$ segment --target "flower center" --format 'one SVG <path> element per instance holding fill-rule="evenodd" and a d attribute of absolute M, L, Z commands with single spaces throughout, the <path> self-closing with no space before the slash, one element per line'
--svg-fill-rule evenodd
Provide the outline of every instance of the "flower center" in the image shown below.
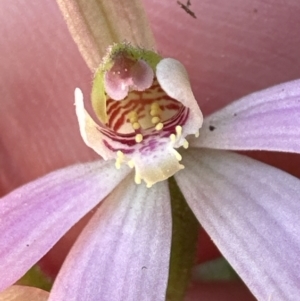
<path fill-rule="evenodd" d="M 154 53 L 134 49 L 125 44 L 122 49 L 111 50 L 102 67 L 97 71 L 92 92 L 92 102 L 96 113 L 102 123 L 98 125 L 94 123 L 88 114 L 84 111 L 82 99 L 76 100 L 76 109 L 82 135 L 85 142 L 106 160 L 115 159 L 115 165 L 117 169 L 121 168 L 122 164 L 126 164 L 135 169 L 135 182 L 139 185 L 143 179 L 149 188 L 158 181 L 165 180 L 184 167 L 180 162 L 182 158 L 176 149 L 182 146 L 188 149 L 188 142 L 185 137 L 191 134 L 197 134 L 202 124 L 202 115 L 191 91 L 185 69 L 180 63 L 172 59 L 161 59 Z"/>

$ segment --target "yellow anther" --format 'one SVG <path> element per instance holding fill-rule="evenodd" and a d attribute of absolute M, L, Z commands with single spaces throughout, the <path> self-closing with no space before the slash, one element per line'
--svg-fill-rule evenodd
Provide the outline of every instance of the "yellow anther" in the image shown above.
<path fill-rule="evenodd" d="M 117 154 L 116 162 L 115 163 L 115 167 L 118 169 L 122 168 L 121 167 L 121 165 L 123 161 L 125 156 L 123 152 L 119 150 L 116 154 Z"/>
<path fill-rule="evenodd" d="M 133 129 L 136 130 L 140 128 L 141 127 L 139 123 L 138 122 L 134 122 L 132 125 Z"/>
<path fill-rule="evenodd" d="M 159 116 L 161 112 L 160 109 L 151 109 L 150 114 L 151 116 L 156 117 L 154 116 Z"/>
<path fill-rule="evenodd" d="M 136 111 L 132 111 L 130 112 L 129 112 L 128 116 L 129 118 L 136 117 L 138 116 Z"/>
<path fill-rule="evenodd" d="M 200 136 L 200 132 L 199 131 L 195 133 L 195 137 L 198 138 Z"/>
<path fill-rule="evenodd" d="M 151 116 L 155 116 L 159 115 L 159 110 L 155 108 L 156 109 L 151 109 L 150 114 Z"/>
<path fill-rule="evenodd" d="M 147 183 L 146 187 L 149 188 L 150 188 L 154 185 L 153 184 Z"/>
<path fill-rule="evenodd" d="M 137 174 L 135 174 L 135 179 L 134 180 L 136 184 L 141 184 L 141 177 Z"/>
<path fill-rule="evenodd" d="M 176 138 L 175 134 L 171 134 L 170 136 L 170 140 L 173 142 L 177 141 L 176 140 Z"/>
<path fill-rule="evenodd" d="M 124 157 L 124 153 L 123 152 L 119 150 L 118 152 L 117 150 L 117 156 L 121 159 L 125 158 Z"/>
<path fill-rule="evenodd" d="M 173 152 L 174 151 L 175 156 L 178 161 L 181 161 L 182 159 L 182 155 L 181 157 L 180 153 L 178 153 L 174 148 Z"/>
<path fill-rule="evenodd" d="M 116 169 L 120 169 L 121 167 L 121 163 L 118 158 L 115 163 L 115 165 Z"/>
<path fill-rule="evenodd" d="M 137 116 L 132 116 L 134 117 L 130 117 L 130 123 L 133 124 L 137 122 L 138 120 Z"/>
<path fill-rule="evenodd" d="M 127 163 L 130 168 L 134 168 L 134 161 L 132 160 L 128 161 Z"/>
<path fill-rule="evenodd" d="M 188 141 L 185 139 L 183 142 L 183 147 L 186 149 L 188 149 L 189 145 Z"/>
<path fill-rule="evenodd" d="M 139 142 L 143 141 L 143 137 L 142 134 L 138 134 L 135 136 L 135 140 L 137 143 L 141 143 Z"/>
<path fill-rule="evenodd" d="M 138 121 L 138 116 L 137 112 L 133 111 L 131 111 L 128 115 L 129 119 L 132 124 Z"/>
<path fill-rule="evenodd" d="M 159 107 L 159 106 L 158 102 L 155 102 L 151 104 L 151 109 L 156 109 L 154 108 L 158 109 Z"/>
<path fill-rule="evenodd" d="M 182 127 L 178 125 L 178 127 L 177 125 L 175 129 L 176 131 L 177 137 L 179 138 L 182 134 Z"/>
<path fill-rule="evenodd" d="M 160 118 L 156 116 L 157 117 L 153 117 L 151 120 L 152 123 L 155 124 L 156 124 L 160 122 Z"/>
<path fill-rule="evenodd" d="M 151 106 L 150 115 L 153 116 L 158 116 L 160 113 L 160 108 L 158 103 L 156 102 L 154 103 L 152 103 Z"/>
<path fill-rule="evenodd" d="M 158 123 L 155 127 L 155 128 L 157 131 L 162 130 L 164 126 L 163 123 L 159 122 L 161 123 Z"/>

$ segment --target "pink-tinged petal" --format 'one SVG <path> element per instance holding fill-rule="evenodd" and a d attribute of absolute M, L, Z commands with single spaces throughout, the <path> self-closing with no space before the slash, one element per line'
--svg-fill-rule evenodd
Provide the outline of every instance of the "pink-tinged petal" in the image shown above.
<path fill-rule="evenodd" d="M 142 185 L 135 185 L 130 175 L 108 197 L 99 208 L 78 239 L 67 258 L 54 284 L 49 301 L 78 301 L 87 300 L 116 301 L 148 300 L 165 301 L 165 297 L 168 274 L 171 237 L 171 215 L 169 191 L 166 182 L 156 184 L 153 188 L 149 189 Z"/>
<path fill-rule="evenodd" d="M 190 206 L 198 219 L 224 255 L 235 269 L 258 300 L 298 300 L 300 293 L 300 276 L 299 272 L 300 260 L 299 254 L 300 250 L 299 222 L 300 202 L 300 181 L 288 174 L 277 169 L 241 155 L 227 152 L 208 150 L 199 151 L 191 149 L 185 156 L 186 169 L 180 172 L 176 177 L 178 183 Z"/>
<path fill-rule="evenodd" d="M 201 130 L 199 139 L 191 139 L 190 146 L 198 147 L 238 150 L 270 150 L 300 153 L 300 80 L 290 82 L 285 83 L 247 96 L 239 100 L 206 118 Z"/>
<path fill-rule="evenodd" d="M 236 282 L 213 282 L 211 283 L 194 283 L 188 290 L 184 301 L 254 301 L 256 300 L 246 287 L 242 283 Z"/>
<path fill-rule="evenodd" d="M 47 301 L 49 294 L 49 292 L 33 287 L 15 285 L 8 288 L 2 292 L 0 294 L 0 301 Z"/>
<path fill-rule="evenodd" d="M 12 192 L 0 200 L 0 262 L 1 270 L 5 272 L 5 277 L 0 277 L 0 290 L 5 288 L 13 283 L 18 279 L 53 246 L 58 239 L 98 203 L 111 192 L 116 185 L 125 177 L 129 170 L 125 168 L 117 172 L 114 167 L 110 162 L 99 161 L 97 162 L 77 165 L 51 173 Z"/>
<path fill-rule="evenodd" d="M 143 7 L 139 0 L 127 0 L 119 2 L 112 1 L 90 0 L 56 0 L 63 14 L 71 34 L 88 66 L 94 71 L 99 66 L 104 55 L 108 47 L 114 43 L 120 43 L 125 40 L 132 43 L 137 46 L 141 46 L 149 49 L 154 48 L 155 44 Z"/>

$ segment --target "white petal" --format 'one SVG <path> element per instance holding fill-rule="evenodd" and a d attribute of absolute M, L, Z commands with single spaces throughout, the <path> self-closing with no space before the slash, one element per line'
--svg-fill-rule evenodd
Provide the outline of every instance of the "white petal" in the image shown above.
<path fill-rule="evenodd" d="M 184 137 L 190 134 L 196 134 L 201 127 L 203 122 L 203 115 L 193 94 L 191 88 L 187 72 L 183 65 L 178 61 L 174 59 L 170 58 L 166 58 L 159 62 L 156 68 L 156 73 L 157 79 L 163 90 L 171 97 L 182 103 L 185 107 L 189 108 L 189 116 L 186 122 L 183 127 L 183 135 Z"/>

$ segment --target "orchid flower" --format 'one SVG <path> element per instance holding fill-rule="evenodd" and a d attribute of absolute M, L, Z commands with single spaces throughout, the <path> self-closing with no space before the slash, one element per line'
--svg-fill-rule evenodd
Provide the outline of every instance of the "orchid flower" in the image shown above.
<path fill-rule="evenodd" d="M 194 181 L 197 180 L 197 185 L 201 185 L 201 179 L 203 178 L 204 185 L 203 190 L 199 195 L 205 200 L 210 196 L 211 206 L 210 208 L 210 202 L 202 201 L 201 207 L 204 206 L 202 214 L 206 213 L 205 214 L 206 216 L 200 218 L 201 212 L 197 213 L 198 208 L 196 207 L 200 206 L 199 202 L 197 204 L 199 205 L 192 204 L 193 200 L 191 195 L 189 199 L 188 194 L 193 190 L 186 191 L 186 195 L 188 202 L 190 198 L 190 203 L 191 207 L 194 207 L 194 211 L 200 220 L 203 225 L 208 229 L 212 237 L 217 243 L 220 248 L 232 263 L 249 286 L 258 298 L 262 299 L 267 296 L 270 297 L 270 294 L 274 300 L 282 298 L 280 294 L 285 294 L 283 299 L 293 299 L 292 291 L 288 286 L 287 288 L 288 283 L 280 283 L 284 280 L 289 279 L 288 276 L 289 274 L 291 277 L 294 270 L 290 263 L 279 260 L 282 259 L 281 255 L 285 257 L 286 253 L 285 250 L 276 249 L 276 245 L 280 245 L 283 235 L 279 235 L 285 231 L 292 237 L 293 232 L 291 231 L 295 228 L 292 228 L 295 217 L 291 211 L 291 209 L 297 209 L 297 204 L 292 202 L 288 197 L 293 197 L 293 192 L 295 192 L 298 186 L 297 180 L 291 177 L 272 168 L 270 169 L 254 161 L 240 157 L 236 160 L 236 155 L 230 154 L 221 153 L 214 151 L 211 152 L 207 151 L 200 151 L 201 155 L 200 157 L 194 155 L 195 151 L 189 151 L 182 157 L 187 163 L 183 162 L 186 166 L 185 170 L 179 171 L 176 175 L 179 184 L 183 177 L 184 173 L 188 173 L 185 175 L 190 178 Z M 255 149 L 254 145 L 255 146 L 260 149 L 272 150 L 291 151 L 297 152 L 297 132 L 292 133 L 293 127 L 296 132 L 297 126 L 296 120 L 297 118 L 297 110 L 293 111 L 292 108 L 297 109 L 297 98 L 298 88 L 299 82 L 294 82 L 271 89 L 266 91 L 261 94 L 259 93 L 254 95 L 249 98 L 246 98 L 240 102 L 236 102 L 238 103 L 228 108 L 230 109 L 225 109 L 225 113 L 221 111 L 215 115 L 211 116 L 209 120 L 204 122 L 204 126 L 202 128 L 202 132 L 199 139 L 195 141 L 191 141 L 191 146 L 200 147 L 208 147 L 212 148 L 215 147 L 220 149 L 224 148 L 229 149 Z M 100 181 L 103 180 L 103 176 L 107 177 L 107 183 L 113 182 L 112 185 L 117 185 L 118 180 L 120 182 L 122 177 L 125 176 L 123 173 L 127 173 L 121 168 L 117 173 L 112 165 L 112 167 L 105 165 L 103 161 L 102 163 L 105 167 L 99 172 L 100 167 L 99 163 L 95 164 L 92 163 L 88 166 L 74 167 L 72 171 L 68 170 L 65 170 L 58 173 L 59 177 L 55 174 L 50 175 L 36 183 L 28 184 L 31 186 L 26 186 L 17 191 L 14 192 L 3 199 L 3 202 L 7 201 L 11 198 L 19 198 L 20 201 L 24 201 L 28 196 L 23 193 L 29 192 L 27 193 L 33 194 L 37 193 L 36 189 L 32 188 L 48 188 L 46 187 L 42 187 L 41 183 L 44 183 L 47 187 L 48 183 L 54 189 L 49 189 L 49 185 L 47 192 L 40 190 L 41 196 L 46 197 L 51 197 L 51 195 L 46 195 L 51 191 L 53 198 L 57 193 L 57 197 L 61 197 L 65 200 L 67 194 L 62 194 L 64 187 L 56 187 L 58 183 L 62 184 L 64 179 L 70 186 L 70 194 L 78 197 L 78 200 L 74 196 L 74 201 L 81 203 L 78 205 L 74 204 L 72 209 L 72 202 L 65 202 L 65 204 L 61 204 L 57 198 L 57 204 L 55 204 L 55 197 L 53 203 L 49 204 L 41 204 L 36 203 L 36 207 L 41 213 L 46 215 L 48 212 L 45 207 L 43 208 L 40 206 L 49 206 L 49 212 L 59 208 L 64 209 L 61 207 L 55 208 L 58 203 L 62 206 L 67 206 L 63 208 L 68 211 L 65 211 L 59 212 L 57 216 L 49 216 L 49 219 L 44 221 L 45 231 L 49 229 L 49 223 L 55 224 L 55 222 L 59 220 L 64 222 L 54 231 L 62 231 L 59 233 L 51 233 L 48 238 L 42 237 L 37 242 L 34 238 L 34 230 L 39 237 L 44 234 L 42 234 L 43 227 L 40 223 L 45 216 L 39 216 L 36 210 L 34 220 L 32 220 L 29 214 L 33 210 L 25 206 L 29 205 L 34 207 L 34 203 L 30 204 L 30 202 L 23 203 L 24 206 L 18 206 L 15 204 L 18 211 L 7 219 L 8 215 L 5 215 L 6 219 L 3 227 L 7 226 L 8 228 L 4 228 L 5 232 L 1 232 L 8 237 L 11 232 L 18 233 L 22 236 L 21 232 L 19 232 L 23 225 L 27 225 L 31 230 L 27 232 L 32 235 L 31 237 L 27 236 L 23 236 L 23 240 L 18 241 L 18 244 L 15 244 L 11 250 L 15 250 L 10 255 L 12 260 L 10 264 L 9 260 L 7 263 L 9 265 L 10 275 L 12 275 L 15 273 L 14 277 L 18 277 L 16 275 L 21 273 L 27 268 L 49 248 L 49 245 L 53 245 L 53 244 L 61 233 L 71 226 L 69 225 L 75 222 L 74 221 L 84 214 L 83 211 L 87 212 L 90 208 L 83 208 L 84 206 L 92 208 L 93 204 L 89 203 L 90 204 L 83 204 L 86 202 L 80 202 L 81 200 L 86 200 L 90 197 L 94 204 L 100 199 L 102 194 L 108 194 L 108 191 L 114 187 L 104 187 L 102 192 Z M 285 198 L 282 200 L 287 202 L 283 206 L 285 207 L 277 208 L 270 200 L 271 209 L 270 207 L 269 210 L 265 212 L 272 212 L 279 230 L 278 235 L 274 236 L 274 234 L 268 232 L 268 230 L 270 225 L 271 224 L 267 222 L 275 222 L 267 217 L 259 221 L 259 213 L 261 212 L 257 207 L 257 202 L 256 204 L 257 199 L 253 194 L 258 186 L 264 184 L 264 189 L 259 196 L 264 201 L 263 204 L 266 204 L 267 199 L 271 197 L 271 189 L 274 188 L 276 193 L 285 192 L 280 195 L 276 195 L 278 202 L 283 198 Z M 263 238 L 268 238 L 271 243 L 272 247 L 273 247 L 280 252 L 272 254 L 274 256 L 278 256 L 272 258 L 272 265 L 270 265 L 270 257 L 266 258 L 263 256 L 267 256 L 266 244 L 263 243 L 263 241 L 259 240 L 259 235 L 257 234 L 261 234 Z M 101 206 L 99 211 L 104 212 L 104 210 L 109 210 L 105 212 L 109 212 L 111 210 L 115 213 L 113 213 L 112 217 L 117 219 L 118 217 L 117 213 L 116 206 L 111 205 L 113 209 L 109 208 L 108 201 L 112 199 L 113 195 L 117 193 L 118 189 L 121 190 L 119 185 L 113 192 L 108 199 L 106 199 L 102 206 Z M 260 111 L 250 110 L 254 108 L 247 107 L 250 101 L 256 100 L 256 109 L 264 108 L 264 114 L 261 114 L 260 118 L 266 118 L 264 119 L 255 119 L 251 113 L 254 114 Z M 23 258 L 23 261 L 20 261 L 20 253 L 23 246 L 26 249 L 22 242 L 29 241 L 30 243 L 31 249 L 36 249 L 35 251 L 30 249 L 30 252 L 34 252 L 30 256 L 28 256 L 28 250 L 23 252 L 28 258 Z M 196 174 L 201 171 L 197 169 L 195 163 L 195 167 L 191 166 L 188 172 L 188 165 L 192 165 L 191 164 L 194 156 L 194 161 L 200 161 L 200 163 L 198 162 L 197 166 L 204 166 L 201 173 L 201 177 L 193 177 L 191 176 L 194 172 Z M 244 235 L 250 236 L 251 234 L 251 239 L 253 239 L 254 246 L 251 247 L 256 248 L 256 254 L 252 248 L 252 251 L 247 249 L 248 246 L 243 239 Z M 252 267 L 254 262 L 260 262 L 257 257 L 259 252 L 262 253 L 258 255 L 261 257 L 260 260 L 269 259 L 264 264 L 264 269 L 257 269 L 256 266 Z M 17 223 L 14 223 L 14 217 L 17 221 L 18 217 L 18 213 L 23 217 L 29 217 L 22 222 L 24 223 L 18 225 L 19 229 L 13 228 L 15 229 L 10 228 L 13 224 L 17 225 Z M 275 129 L 271 140 L 267 134 L 264 139 L 263 133 L 258 132 L 266 127 L 269 126 L 268 130 Z M 283 127 L 292 137 L 293 135 L 293 139 L 288 139 L 280 143 L 278 143 L 284 135 L 282 133 L 277 131 L 282 130 Z M 248 206 L 249 211 L 247 211 L 247 215 L 240 214 L 244 212 L 239 212 L 241 219 L 237 219 L 237 209 L 240 209 L 242 205 Z M 152 188 L 146 191 L 152 191 L 153 194 L 155 194 L 155 191 L 163 188 L 166 185 L 162 183 L 156 183 Z M 218 201 L 213 199 L 214 193 L 217 197 L 220 193 L 220 201 L 225 199 L 227 199 L 228 203 L 218 205 L 214 202 Z M 91 236 L 95 235 L 95 231 L 88 231 L 89 229 L 87 228 L 85 233 L 82 234 L 82 239 L 86 238 L 87 240 L 91 234 Z M 256 132 L 254 131 L 250 131 L 247 126 L 251 127 L 251 123 L 247 122 L 243 120 L 243 116 L 249 120 L 253 122 L 252 127 L 257 129 L 257 133 L 261 136 L 255 136 Z M 278 187 L 275 187 L 274 182 L 273 182 L 271 187 L 268 187 L 268 184 L 271 184 L 267 177 L 272 177 L 272 181 L 279 181 L 284 178 L 286 180 L 278 184 Z M 162 274 L 156 272 L 152 274 L 155 279 L 152 281 L 159 281 L 162 286 L 163 279 L 158 279 L 158 276 L 166 276 Z M 293 243 L 286 237 L 286 243 L 290 243 L 291 251 L 293 250 L 293 246 L 297 249 L 297 237 L 295 237 L 295 241 Z M 247 144 L 247 148 L 238 143 L 242 141 L 245 140 L 249 143 L 252 141 L 256 142 L 258 144 L 253 144 L 252 147 Z M 275 273 L 276 268 L 282 268 L 288 275 L 282 276 Z M 163 264 L 159 266 L 159 263 L 156 256 L 155 264 L 162 270 L 166 273 L 167 267 Z M 233 197 L 238 196 L 237 200 L 241 202 L 241 203 L 230 205 L 230 201 L 229 198 L 235 198 Z M 20 262 L 20 266 L 16 268 L 19 271 L 14 270 L 10 270 L 17 258 L 19 263 Z M 69 262 L 72 261 L 72 255 L 74 261 L 76 258 L 76 249 L 74 249 L 70 255 Z M 264 181 L 260 182 L 255 182 L 255 176 L 263 176 Z M 289 108 L 291 112 L 292 117 L 289 121 L 284 114 L 288 112 Z M 132 229 L 129 224 L 129 229 L 124 227 L 125 235 L 130 234 Z M 231 246 L 228 245 L 230 241 L 226 235 L 230 235 L 230 238 L 235 238 L 233 245 Z M 161 244 L 161 249 L 164 249 L 164 253 L 167 248 L 167 240 Z M 270 113 L 271 115 L 273 111 L 274 115 L 276 112 L 276 121 L 275 125 L 273 122 L 274 118 L 270 118 Z M 235 170 L 240 170 L 240 178 L 235 177 Z M 282 109 L 287 110 L 280 113 L 280 112 L 275 111 L 279 109 L 281 103 L 283 107 Z M 260 125 L 258 121 L 262 122 L 262 120 L 271 122 L 272 123 Z M 139 186 L 138 188 L 133 188 L 130 183 L 128 186 L 131 189 L 136 189 L 141 190 L 143 186 Z M 10 237 L 12 244 L 17 242 L 12 240 L 17 238 L 15 235 Z M 185 182 L 181 187 L 183 191 L 188 187 Z M 159 214 L 157 214 L 157 217 L 160 217 L 164 211 L 158 209 Z M 64 271 L 66 273 L 67 266 L 67 262 L 61 273 L 62 276 Z M 247 140 L 249 132 L 254 135 L 251 139 Z M 248 130 L 245 134 L 242 130 L 246 123 L 246 128 Z M 236 131 L 237 135 L 241 139 L 237 139 L 235 135 L 232 135 L 233 131 Z M 61 275 L 57 283 L 58 286 L 60 281 L 62 279 L 68 280 L 66 278 L 62 278 Z M 275 277 L 271 280 L 275 282 L 272 284 L 268 283 L 273 275 Z M 46 241 L 42 239 L 51 240 L 47 245 L 47 243 L 42 247 L 45 242 Z M 167 256 L 163 256 L 158 259 L 164 261 Z M 274 259 L 278 264 L 276 267 L 273 267 Z M 226 190 L 226 186 L 231 186 L 231 191 Z M 217 136 L 217 139 L 221 132 L 221 137 L 219 141 L 215 140 Z M 213 218 L 213 214 L 216 214 L 218 218 L 216 219 L 217 221 Z M 281 215 L 280 209 L 284 211 L 283 218 Z M 93 183 L 92 178 L 97 182 L 93 187 Z M 155 218 L 154 220 L 158 222 L 161 221 L 159 218 Z M 221 183 L 220 187 L 220 191 L 218 191 L 218 183 Z M 230 230 L 236 230 L 231 232 L 226 232 L 225 229 Z M 50 183 L 52 178 L 54 178 L 55 183 Z M 240 227 L 240 232 L 238 232 L 238 226 L 241 225 L 244 227 Z M 240 233 L 243 230 L 243 232 L 246 228 L 248 232 L 244 233 Z M 76 176 L 73 173 L 75 169 L 78 174 Z M 82 172 L 82 178 L 78 177 L 80 172 Z M 215 146 L 213 145 L 211 141 L 217 142 Z M 252 227 L 248 228 L 244 226 L 248 224 Z M 258 292 L 258 288 L 262 289 L 262 286 L 264 290 Z M 161 233 L 156 233 L 156 235 L 167 234 L 159 232 Z M 248 254 L 249 257 L 250 255 L 251 260 L 246 255 L 246 259 L 244 254 Z M 89 176 L 85 173 L 89 170 L 90 175 Z M 34 229 L 30 227 L 34 227 L 35 222 L 37 227 Z M 250 276 L 248 269 L 250 269 L 250 272 L 255 273 L 254 275 L 250 273 Z M 109 181 L 109 177 L 117 177 L 110 180 Z M 228 199 L 225 193 L 229 193 L 232 195 L 228 195 Z M 168 202 L 164 202 L 164 206 L 167 206 Z M 0 257 L 7 261 L 7 257 L 3 257 Z M 217 209 L 224 210 L 219 213 Z M 294 290 L 297 290 L 297 286 L 295 284 Z M 83 185 L 78 185 L 82 180 Z M 160 194 L 161 199 L 165 194 Z M 229 251 L 234 249 L 234 254 Z M 160 252 L 158 253 L 161 255 L 167 255 Z M 200 139 L 201 137 L 205 137 L 203 141 Z M 210 176 L 214 180 L 210 182 Z M 26 226 L 22 233 L 26 232 Z M 294 262 L 296 265 L 297 259 L 296 257 Z M 292 189 L 287 186 L 293 185 Z M 170 220 L 169 223 L 166 219 L 166 224 L 170 224 Z M 124 235 L 123 230 L 122 232 L 120 237 Z M 222 141 L 225 143 L 221 145 L 220 141 Z M 217 171 L 218 176 L 213 173 Z M 101 190 L 99 194 L 97 192 L 98 189 Z M 215 225 L 214 223 L 220 223 L 220 225 Z M 103 233 L 107 235 L 108 237 L 110 233 Z M 272 104 L 275 104 L 275 107 L 272 108 Z M 73 212 L 70 215 L 66 212 Z M 252 165 L 254 166 L 249 166 L 249 161 Z M 121 197 L 126 199 L 126 195 Z M 126 204 L 122 204 L 122 206 L 126 207 Z M 228 222 L 232 219 L 232 224 Z M 226 224 L 227 227 L 222 224 L 222 222 Z M 105 240 L 105 235 L 101 238 Z M 277 291 L 281 288 L 282 291 L 280 292 Z M 295 200 L 296 202 L 297 195 L 295 195 Z M 262 234 L 259 230 L 263 229 Z M 97 266 L 100 270 L 101 265 Z M 245 187 L 244 185 L 247 181 L 247 185 Z M 243 196 L 247 196 L 247 198 L 242 198 Z M 225 228 L 224 233 L 222 231 L 223 228 Z M 267 273 L 262 275 L 261 273 L 265 272 Z M 274 288 L 276 290 L 270 293 Z M 262 143 L 266 142 L 267 146 Z M 91 221 L 90 227 L 93 226 Z M 291 103 L 291 107 L 287 106 Z M 216 167 L 216 163 L 220 164 Z M 239 235 L 233 236 L 235 233 Z M 113 235 L 110 237 L 118 237 Z M 97 201 L 92 199 L 97 198 Z M 107 203 L 106 207 L 102 207 L 106 204 Z M 128 234 L 126 229 L 128 229 L 129 233 Z M 80 262 L 85 263 L 86 261 L 82 261 Z M 256 227 L 252 228 L 254 224 Z M 156 293 L 158 292 L 156 286 Z M 251 187 L 254 191 L 250 190 Z M 124 193 L 123 189 L 121 194 Z M 152 297 L 149 293 L 148 296 Z M 191 186 L 190 189 L 194 189 Z M 194 187 L 195 190 L 198 187 Z M 35 202 L 38 202 L 37 198 Z M 255 217 L 251 220 L 251 217 Z M 78 240 L 77 249 L 79 243 Z M 71 268 L 70 264 L 68 268 Z M 88 271 L 92 273 L 92 270 Z M 121 275 L 117 276 L 121 278 Z M 231 229 L 230 226 L 234 227 Z M 262 226 L 261 229 L 258 227 Z M 192 182 L 188 184 L 191 185 Z M 6 204 L 5 202 L 1 204 Z M 27 214 L 25 213 L 27 209 Z M 97 212 L 99 216 L 100 213 Z M 248 200 L 248 203 L 245 201 Z M 159 229 L 159 226 L 156 228 Z M 145 236 L 142 237 L 145 239 Z M 228 185 L 224 185 L 227 183 Z M 145 187 L 142 189 L 146 189 Z M 236 190 L 233 188 L 237 188 Z M 167 209 L 164 207 L 166 211 Z M 258 229 L 257 231 L 254 229 Z M 5 251 L 4 254 L 6 256 Z M 90 254 L 86 254 L 87 256 Z M 245 260 L 243 263 L 243 259 Z M 227 133 L 226 128 L 228 131 Z M 239 224 L 244 223 L 246 224 Z M 206 171 L 206 173 L 203 172 Z M 246 172 L 249 171 L 249 173 Z M 81 243 L 84 244 L 84 242 Z M 248 253 L 246 251 L 248 250 Z M 77 272 L 80 273 L 80 271 Z M 157 297 L 157 295 L 154 296 Z M 159 298 L 156 299 L 159 300 Z"/>

